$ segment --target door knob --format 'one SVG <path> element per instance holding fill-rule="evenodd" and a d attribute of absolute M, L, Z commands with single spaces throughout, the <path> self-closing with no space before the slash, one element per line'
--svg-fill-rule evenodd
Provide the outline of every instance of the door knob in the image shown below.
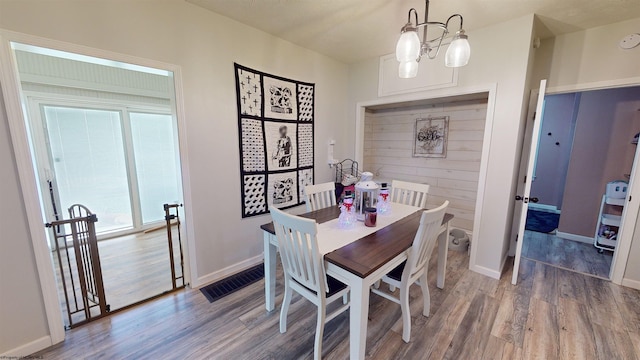
<path fill-rule="evenodd" d="M 523 199 L 523 197 L 519 195 L 516 195 L 515 198 L 516 201 L 522 201 Z"/>
<path fill-rule="evenodd" d="M 535 197 L 531 197 L 533 198 L 530 198 L 530 202 L 537 203 L 539 202 L 539 198 Z"/>

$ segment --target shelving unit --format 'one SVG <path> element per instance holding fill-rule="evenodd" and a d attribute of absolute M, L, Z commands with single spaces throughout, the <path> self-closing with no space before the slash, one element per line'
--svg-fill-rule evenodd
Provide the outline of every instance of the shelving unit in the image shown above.
<path fill-rule="evenodd" d="M 621 222 L 621 216 L 605 212 L 607 205 L 618 207 L 622 210 L 625 203 L 625 198 L 612 198 L 606 195 L 603 195 L 598 219 L 599 219 L 596 227 L 594 239 L 594 245 L 601 254 L 605 250 L 610 251 L 614 251 L 617 245 L 617 235 L 618 235 Z"/>

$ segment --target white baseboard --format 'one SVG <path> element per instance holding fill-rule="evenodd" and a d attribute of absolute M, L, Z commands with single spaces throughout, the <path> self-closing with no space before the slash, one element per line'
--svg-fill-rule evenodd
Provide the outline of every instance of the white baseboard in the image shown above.
<path fill-rule="evenodd" d="M 501 276 L 501 271 L 498 271 L 474 264 L 475 265 L 470 265 L 469 269 L 473 271 L 492 278 L 499 280 Z M 503 264 L 504 266 L 504 262 L 503 260 Z"/>
<path fill-rule="evenodd" d="M 202 287 L 220 280 L 224 278 L 237 273 L 245 270 L 259 264 L 263 262 L 263 256 L 261 253 L 260 255 L 250 258 L 222 269 L 198 278 L 196 280 L 191 286 L 194 289 L 199 289 Z"/>
<path fill-rule="evenodd" d="M 640 290 L 640 281 L 636 280 L 629 279 L 627 278 L 623 278 L 622 281 L 622 285 L 631 288 Z"/>
<path fill-rule="evenodd" d="M 568 240 L 570 240 L 583 243 L 592 244 L 594 243 L 594 238 L 592 237 L 587 237 L 585 236 L 568 233 L 557 231 L 555 236 Z"/>
<path fill-rule="evenodd" d="M 529 204 L 528 202 L 528 207 L 536 210 L 548 212 L 553 213 L 560 214 L 561 212 L 556 206 L 552 205 L 539 204 L 530 202 Z"/>
<path fill-rule="evenodd" d="M 45 336 L 18 347 L 14 349 L 8 351 L 0 355 L 0 359 L 14 359 L 25 358 L 30 355 L 47 348 L 52 346 L 52 341 L 50 336 Z"/>

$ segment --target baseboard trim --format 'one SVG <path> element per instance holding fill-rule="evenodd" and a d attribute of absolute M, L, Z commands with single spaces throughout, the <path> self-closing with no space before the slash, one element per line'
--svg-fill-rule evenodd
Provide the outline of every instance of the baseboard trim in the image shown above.
<path fill-rule="evenodd" d="M 481 266 L 477 265 L 470 265 L 469 269 L 480 274 L 499 280 L 501 276 L 501 271 L 498 271 Z M 504 261 L 503 259 L 503 265 L 500 267 L 504 266 Z"/>
<path fill-rule="evenodd" d="M 237 273 L 245 270 L 257 265 L 263 262 L 263 256 L 261 253 L 260 255 L 247 259 L 232 265 L 225 268 L 197 278 L 194 284 L 191 284 L 191 287 L 195 289 L 200 289 L 200 288 L 220 280 L 224 278 Z"/>
<path fill-rule="evenodd" d="M 12 359 L 25 358 L 32 354 L 45 349 L 53 345 L 51 337 L 47 335 L 11 350 L 4 353 L 0 354 L 0 359 Z"/>
<path fill-rule="evenodd" d="M 629 279 L 627 278 L 623 278 L 622 281 L 622 286 L 629 287 L 635 289 L 640 290 L 640 281 L 636 280 Z"/>
<path fill-rule="evenodd" d="M 592 244 L 594 243 L 594 238 L 585 236 L 568 233 L 557 231 L 556 236 L 564 239 L 583 243 Z"/>

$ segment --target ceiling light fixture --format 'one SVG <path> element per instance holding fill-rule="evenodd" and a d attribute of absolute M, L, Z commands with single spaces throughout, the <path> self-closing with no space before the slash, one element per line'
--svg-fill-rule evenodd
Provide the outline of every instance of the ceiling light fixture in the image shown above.
<path fill-rule="evenodd" d="M 445 23 L 428 21 L 429 7 L 429 0 L 425 0 L 425 15 L 423 23 L 419 23 L 417 10 L 414 8 L 409 9 L 407 24 L 402 27 L 401 34 L 396 46 L 396 57 L 399 62 L 399 77 L 404 78 L 412 78 L 417 76 L 420 59 L 425 56 L 429 59 L 433 60 L 437 57 L 443 44 L 444 37 L 449 34 L 449 22 L 454 18 L 459 18 L 460 22 L 460 27 L 453 37 L 445 55 L 445 65 L 448 67 L 461 67 L 467 65 L 470 55 L 470 48 L 467 35 L 463 29 L 463 19 L 462 15 L 458 14 L 451 15 Z M 427 34 L 427 30 L 429 26 L 436 27 L 442 31 L 441 35 L 432 39 L 428 39 Z M 421 41 L 418 34 L 418 28 L 423 28 L 423 38 Z M 412 22 L 412 14 L 413 14 L 415 22 Z"/>

